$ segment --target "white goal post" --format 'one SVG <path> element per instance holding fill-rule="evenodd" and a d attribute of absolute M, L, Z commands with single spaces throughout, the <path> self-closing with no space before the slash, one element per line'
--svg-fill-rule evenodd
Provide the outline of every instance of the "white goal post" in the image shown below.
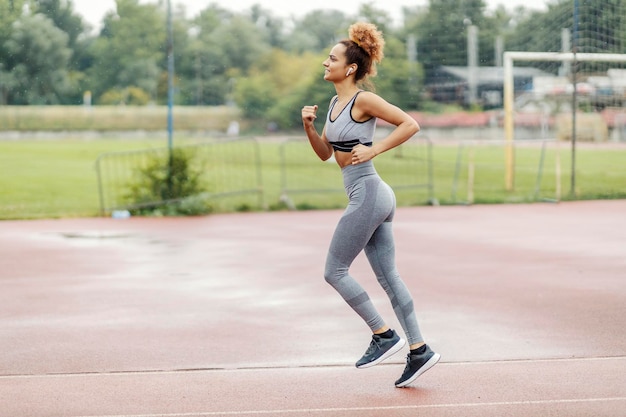
<path fill-rule="evenodd" d="M 508 51 L 503 54 L 504 74 L 504 124 L 506 147 L 506 162 L 506 172 L 505 181 L 507 190 L 513 190 L 514 155 L 513 153 L 514 129 L 514 84 L 513 71 L 514 61 L 526 61 L 581 62 L 586 61 L 626 63 L 626 54 L 600 53 L 584 53 L 534 52 Z"/>

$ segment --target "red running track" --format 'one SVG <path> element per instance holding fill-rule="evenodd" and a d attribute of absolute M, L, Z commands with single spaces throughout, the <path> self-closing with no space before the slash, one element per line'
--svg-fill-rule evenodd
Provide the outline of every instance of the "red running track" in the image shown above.
<path fill-rule="evenodd" d="M 429 344 L 442 355 L 442 361 L 405 390 L 392 385 L 403 369 L 405 350 L 380 366 L 358 371 L 353 364 L 369 344 L 369 331 L 322 278 L 326 249 L 340 211 L 228 214 L 194 218 L 83 219 L 0 222 L 0 417 L 174 416 L 565 416 L 626 416 L 626 200 L 549 204 L 399 208 L 395 221 L 398 267 L 414 296 L 420 324 Z M 351 269 L 393 327 L 399 328 L 383 291 L 378 287 L 363 255 Z"/>

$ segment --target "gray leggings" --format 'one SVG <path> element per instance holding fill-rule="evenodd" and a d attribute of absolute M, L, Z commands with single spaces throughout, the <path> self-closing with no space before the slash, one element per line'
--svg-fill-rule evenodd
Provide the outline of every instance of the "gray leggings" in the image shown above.
<path fill-rule="evenodd" d="M 409 344 L 423 343 L 423 339 L 419 329 L 410 292 L 398 274 L 395 263 L 395 250 L 392 229 L 392 221 L 395 210 L 395 196 L 392 189 L 379 177 L 371 161 L 362 164 L 346 166 L 342 170 L 345 190 L 349 198 L 349 203 L 337 226 L 331 241 L 326 262 L 324 277 L 367 324 L 373 332 L 384 326 L 385 322 L 377 311 L 363 287 L 348 273 L 350 265 L 363 249 L 378 281 L 389 297 L 395 313 L 406 335 Z"/>

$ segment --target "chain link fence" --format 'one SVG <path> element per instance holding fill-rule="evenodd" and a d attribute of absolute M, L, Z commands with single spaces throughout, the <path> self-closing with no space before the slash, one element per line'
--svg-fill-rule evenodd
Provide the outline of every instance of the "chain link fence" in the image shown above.
<path fill-rule="evenodd" d="M 265 209 L 261 163 L 261 156 L 258 142 L 254 139 L 233 139 L 193 145 L 181 146 L 171 150 L 167 147 L 129 152 L 115 152 L 103 154 L 96 161 L 97 179 L 101 214 L 105 215 L 114 211 L 139 209 L 193 201 L 209 202 L 215 211 Z M 197 183 L 195 188 L 186 193 L 167 193 L 162 190 L 148 189 L 158 187 L 159 182 L 167 187 L 167 179 L 174 175 L 166 173 L 168 169 L 173 169 L 171 162 L 172 155 L 175 151 L 184 153 L 187 165 L 186 172 L 178 172 L 182 175 L 193 175 Z"/>

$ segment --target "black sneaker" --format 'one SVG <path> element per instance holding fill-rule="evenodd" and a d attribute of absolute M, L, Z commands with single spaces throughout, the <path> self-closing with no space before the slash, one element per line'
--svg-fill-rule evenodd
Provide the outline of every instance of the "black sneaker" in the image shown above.
<path fill-rule="evenodd" d="M 433 352 L 426 344 L 426 349 L 424 353 L 420 354 L 407 354 L 407 364 L 401 377 L 394 383 L 397 388 L 405 387 L 415 381 L 418 377 L 436 364 L 440 358 L 440 354 Z"/>
<path fill-rule="evenodd" d="M 372 340 L 368 348 L 365 353 L 356 363 L 356 368 L 367 368 L 376 365 L 401 350 L 405 343 L 405 340 L 398 336 L 396 332 L 392 330 L 393 334 L 393 338 L 383 338 L 375 334 L 372 336 Z"/>

